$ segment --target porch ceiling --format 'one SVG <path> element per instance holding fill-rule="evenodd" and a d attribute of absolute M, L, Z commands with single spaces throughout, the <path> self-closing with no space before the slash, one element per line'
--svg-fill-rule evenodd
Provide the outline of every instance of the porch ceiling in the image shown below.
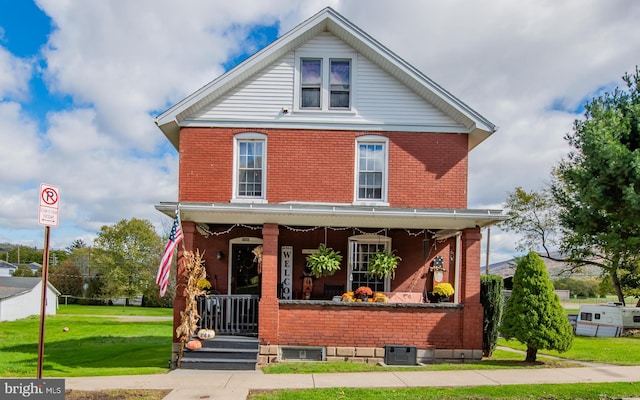
<path fill-rule="evenodd" d="M 504 220 L 508 217 L 500 210 L 448 209 L 418 209 L 345 205 L 292 203 L 274 204 L 208 203 L 161 202 L 156 209 L 173 218 L 175 211 L 179 207 L 182 221 L 211 224 L 236 224 L 259 225 L 267 223 L 292 226 L 310 226 L 411 229 L 461 229 L 487 226 Z"/>

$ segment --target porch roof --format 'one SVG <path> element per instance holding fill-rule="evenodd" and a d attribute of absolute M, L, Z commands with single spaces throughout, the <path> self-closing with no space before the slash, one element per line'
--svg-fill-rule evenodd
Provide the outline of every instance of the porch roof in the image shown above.
<path fill-rule="evenodd" d="M 375 228 L 402 229 L 451 229 L 458 230 L 467 228 L 482 227 L 497 223 L 507 218 L 501 210 L 481 209 L 429 209 L 358 206 L 343 204 L 318 204 L 296 203 L 263 204 L 249 203 L 162 202 L 154 208 L 173 218 L 178 208 L 182 220 L 211 224 L 258 224 L 273 223 L 278 225 Z"/>

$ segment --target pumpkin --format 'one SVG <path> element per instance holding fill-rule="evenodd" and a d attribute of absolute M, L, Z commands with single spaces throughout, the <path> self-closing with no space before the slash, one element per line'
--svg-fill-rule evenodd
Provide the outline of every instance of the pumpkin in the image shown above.
<path fill-rule="evenodd" d="M 189 340 L 186 344 L 186 348 L 190 350 L 198 350 L 202 348 L 202 344 L 200 340 Z"/>
<path fill-rule="evenodd" d="M 210 329 L 200 329 L 197 334 L 198 338 L 202 340 L 213 340 L 216 334 L 214 330 Z"/>

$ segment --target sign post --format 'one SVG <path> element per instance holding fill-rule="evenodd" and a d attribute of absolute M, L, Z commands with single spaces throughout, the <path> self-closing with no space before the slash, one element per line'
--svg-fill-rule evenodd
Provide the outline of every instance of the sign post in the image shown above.
<path fill-rule="evenodd" d="M 44 352 L 44 336 L 48 279 L 49 248 L 50 226 L 58 226 L 59 192 L 59 188 L 48 184 L 41 184 L 40 188 L 39 211 L 39 224 L 45 225 L 44 238 L 43 263 L 42 274 L 42 290 L 39 337 L 37 379 L 42 379 L 42 375 Z"/>

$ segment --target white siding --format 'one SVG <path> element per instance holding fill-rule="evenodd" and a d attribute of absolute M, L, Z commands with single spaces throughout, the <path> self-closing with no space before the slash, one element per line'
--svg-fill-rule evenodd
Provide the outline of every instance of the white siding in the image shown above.
<path fill-rule="evenodd" d="M 431 127 L 462 127 L 441 111 L 416 94 L 400 82 L 336 37 L 326 31 L 309 41 L 295 51 L 288 54 L 221 97 L 189 119 L 193 121 L 255 122 L 294 123 L 311 125 L 316 124 L 332 124 L 416 126 L 424 126 L 426 131 Z M 357 70 L 353 71 L 354 87 L 353 111 L 349 112 L 291 112 L 284 116 L 280 110 L 287 108 L 293 111 L 295 58 L 296 53 L 326 55 L 352 53 L 358 58 L 355 64 Z"/>
<path fill-rule="evenodd" d="M 230 92 L 224 95 L 212 105 L 192 117 L 197 120 L 226 120 L 233 119 L 245 121 L 250 120 L 273 120 L 279 116 L 283 107 L 292 108 L 293 102 L 294 55 L 291 53 L 262 71 L 255 77 L 237 86 Z"/>
<path fill-rule="evenodd" d="M 42 283 L 38 283 L 31 291 L 12 297 L 0 300 L 0 321 L 13 321 L 35 315 L 40 315 Z M 58 304 L 57 294 L 49 287 L 47 291 L 46 315 L 55 315 L 57 310 Z"/>

